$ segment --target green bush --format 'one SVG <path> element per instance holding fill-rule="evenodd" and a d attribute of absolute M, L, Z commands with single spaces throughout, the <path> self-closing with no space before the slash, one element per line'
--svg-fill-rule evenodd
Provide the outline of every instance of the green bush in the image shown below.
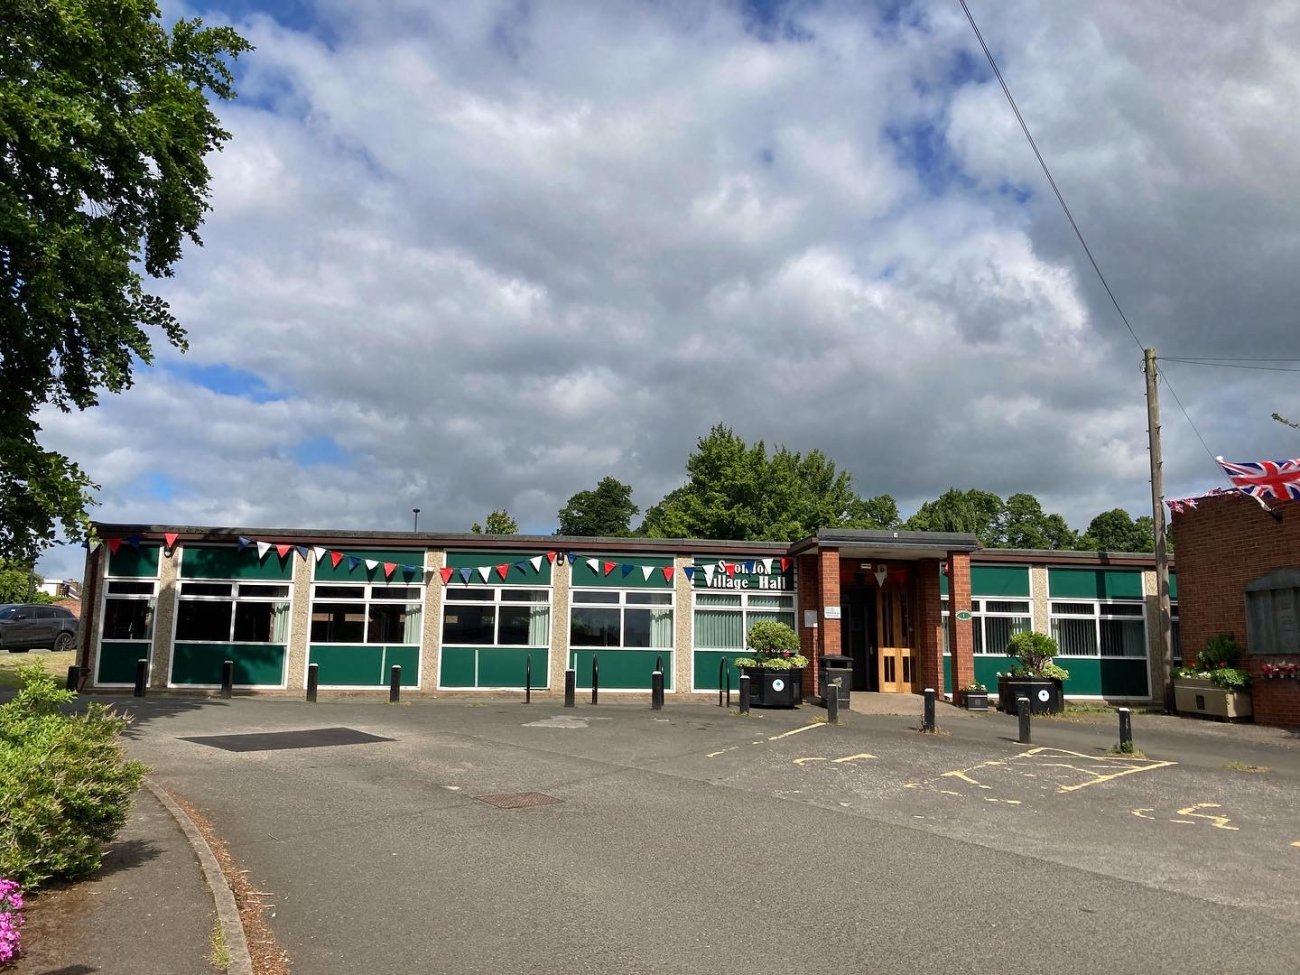
<path fill-rule="evenodd" d="M 800 645 L 798 636 L 788 624 L 772 620 L 766 620 L 753 623 L 747 635 L 747 644 L 754 656 L 735 659 L 736 666 L 760 666 L 772 669 L 794 669 L 808 666 L 807 658 L 799 653 Z"/>
<path fill-rule="evenodd" d="M 142 763 L 126 760 L 119 737 L 129 720 L 106 706 L 91 703 L 84 714 L 65 714 L 59 709 L 76 695 L 63 689 L 37 664 L 18 668 L 22 688 L 12 701 L 0 706 L 0 873 L 30 890 L 52 879 L 78 879 L 99 869 L 104 849 L 124 824 L 130 801 L 146 770 Z"/>
<path fill-rule="evenodd" d="M 1029 676 L 1065 681 L 1068 677 L 1068 671 L 1056 664 L 1052 660 L 1059 652 L 1059 648 L 1055 640 L 1046 634 L 1032 631 L 1015 633 L 1011 638 L 1006 649 L 1006 654 L 1018 660 L 1019 666 L 1012 668 L 1010 673 L 1014 676 Z"/>

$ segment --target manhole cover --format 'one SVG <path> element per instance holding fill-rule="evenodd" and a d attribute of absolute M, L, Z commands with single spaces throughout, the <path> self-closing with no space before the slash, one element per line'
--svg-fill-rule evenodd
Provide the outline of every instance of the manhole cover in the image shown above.
<path fill-rule="evenodd" d="M 518 809 L 560 803 L 564 800 L 536 792 L 485 795 L 475 797 L 480 801 L 500 809 Z"/>
<path fill-rule="evenodd" d="M 238 752 L 323 747 L 392 741 L 393 739 L 381 737 L 347 728 L 337 727 L 284 732 L 258 733 L 180 738 L 183 740 L 221 749 Z"/>

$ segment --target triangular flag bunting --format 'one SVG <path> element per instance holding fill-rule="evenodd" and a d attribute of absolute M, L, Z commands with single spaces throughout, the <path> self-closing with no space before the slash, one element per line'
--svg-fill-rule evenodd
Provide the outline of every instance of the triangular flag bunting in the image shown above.
<path fill-rule="evenodd" d="M 178 533 L 172 532 L 164 533 L 165 546 L 169 551 L 174 547 L 178 538 Z"/>
<path fill-rule="evenodd" d="M 246 548 L 251 547 L 253 543 L 250 539 L 241 535 L 237 536 L 238 546 L 238 551 L 242 551 Z"/>
<path fill-rule="evenodd" d="M 736 563 L 726 563 L 725 568 L 726 572 L 729 577 L 733 577 L 736 573 L 738 566 Z"/>
<path fill-rule="evenodd" d="M 106 543 L 112 555 L 116 555 L 123 541 L 119 538 L 106 539 Z"/>
<path fill-rule="evenodd" d="M 471 581 L 473 570 L 468 567 L 464 567 L 459 570 L 459 574 L 463 582 L 467 584 Z"/>
<path fill-rule="evenodd" d="M 284 559 L 291 550 L 292 550 L 293 546 L 289 544 L 277 544 L 275 547 L 279 558 Z"/>
<path fill-rule="evenodd" d="M 125 539 L 126 543 L 134 548 L 138 551 L 141 546 L 142 537 L 138 534 L 129 536 Z"/>
<path fill-rule="evenodd" d="M 746 574 L 753 574 L 755 570 L 755 563 L 752 559 L 744 563 L 745 568 L 744 570 Z"/>
<path fill-rule="evenodd" d="M 361 563 L 361 559 L 357 557 L 352 557 L 347 557 L 348 567 L 348 571 L 351 572 L 355 570 Z"/>
<path fill-rule="evenodd" d="M 529 560 L 521 560 L 514 565 L 520 572 L 526 574 L 529 564 Z"/>
<path fill-rule="evenodd" d="M 618 563 L 607 561 L 604 564 L 604 575 L 608 576 L 618 567 Z"/>
<path fill-rule="evenodd" d="M 716 567 L 710 563 L 703 566 L 707 584 L 711 584 L 714 573 L 716 571 Z"/>
<path fill-rule="evenodd" d="M 662 570 L 665 580 L 671 582 L 675 570 L 675 566 L 664 566 Z"/>
<path fill-rule="evenodd" d="M 683 571 L 687 578 L 688 582 L 693 582 L 694 576 L 696 573 L 696 567 L 692 566 L 683 567 Z M 668 577 L 670 567 L 665 567 L 665 576 Z"/>
<path fill-rule="evenodd" d="M 631 564 L 621 564 L 621 577 L 626 578 L 635 568 L 635 566 Z"/>
<path fill-rule="evenodd" d="M 555 562 L 557 557 L 557 552 L 553 551 L 547 551 L 546 556 L 547 559 L 553 566 Z"/>
<path fill-rule="evenodd" d="M 577 553 L 572 551 L 566 552 L 566 557 L 569 564 L 571 566 L 575 563 L 578 557 Z"/>
<path fill-rule="evenodd" d="M 377 560 L 370 559 L 366 559 L 365 564 L 368 571 L 372 571 L 376 569 L 379 564 Z"/>
<path fill-rule="evenodd" d="M 763 571 L 770 574 L 772 570 L 773 558 L 767 557 L 762 560 Z"/>
<path fill-rule="evenodd" d="M 654 571 L 654 566 L 645 565 L 641 567 L 644 581 L 649 581 L 650 578 Z"/>
<path fill-rule="evenodd" d="M 538 555 L 529 560 L 535 572 L 540 574 L 540 567 L 543 556 Z M 550 557 L 552 562 L 554 561 L 554 553 L 550 553 Z"/>
<path fill-rule="evenodd" d="M 444 584 L 449 584 L 455 572 L 455 569 L 451 567 L 444 567 L 438 570 Z"/>
<path fill-rule="evenodd" d="M 783 557 L 780 560 L 780 566 L 783 573 L 787 571 L 790 563 L 790 559 Z"/>
<path fill-rule="evenodd" d="M 507 578 L 510 567 L 509 563 L 503 563 L 496 566 L 495 568 L 498 574 L 503 581 Z"/>
<path fill-rule="evenodd" d="M 404 564 L 400 567 L 405 577 L 409 581 L 411 577 L 418 574 L 423 579 L 425 570 L 420 566 Z"/>
<path fill-rule="evenodd" d="M 256 544 L 259 559 L 264 559 L 271 547 L 270 543 L 258 541 Z"/>
<path fill-rule="evenodd" d="M 332 567 L 337 568 L 344 557 L 342 552 L 335 551 L 329 552 L 331 560 Z"/>
<path fill-rule="evenodd" d="M 295 547 L 300 557 L 305 561 L 309 555 L 309 547 L 300 545 Z"/>
<path fill-rule="evenodd" d="M 489 566 L 483 566 L 476 568 L 479 575 L 484 582 L 488 582 L 490 577 L 491 567 Z"/>
<path fill-rule="evenodd" d="M 888 572 L 887 566 L 883 563 L 878 563 L 875 568 L 874 574 L 879 586 L 883 588 Z"/>
<path fill-rule="evenodd" d="M 317 562 L 318 562 L 328 554 L 328 550 L 322 547 L 317 546 L 312 549 L 314 555 Z"/>
<path fill-rule="evenodd" d="M 386 562 L 383 563 L 384 569 L 384 574 L 386 579 L 390 578 L 397 567 L 397 563 Z"/>
<path fill-rule="evenodd" d="M 585 560 L 588 567 L 594 572 L 599 572 L 599 561 L 594 558 L 589 558 Z"/>

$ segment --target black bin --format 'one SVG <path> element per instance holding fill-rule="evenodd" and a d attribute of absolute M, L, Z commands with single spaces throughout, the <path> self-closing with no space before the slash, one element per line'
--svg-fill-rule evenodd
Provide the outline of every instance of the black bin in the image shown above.
<path fill-rule="evenodd" d="M 852 657 L 845 655 L 821 655 L 819 659 L 819 693 L 824 702 L 827 698 L 828 688 L 838 682 L 838 703 L 843 707 L 849 706 L 853 674 Z"/>

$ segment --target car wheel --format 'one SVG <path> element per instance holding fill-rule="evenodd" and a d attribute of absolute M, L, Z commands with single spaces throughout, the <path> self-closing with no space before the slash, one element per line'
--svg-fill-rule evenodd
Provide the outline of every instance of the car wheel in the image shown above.
<path fill-rule="evenodd" d="M 71 648 L 74 642 L 74 637 L 72 633 L 64 631 L 58 634 L 55 641 L 52 649 L 55 651 L 65 651 Z"/>

